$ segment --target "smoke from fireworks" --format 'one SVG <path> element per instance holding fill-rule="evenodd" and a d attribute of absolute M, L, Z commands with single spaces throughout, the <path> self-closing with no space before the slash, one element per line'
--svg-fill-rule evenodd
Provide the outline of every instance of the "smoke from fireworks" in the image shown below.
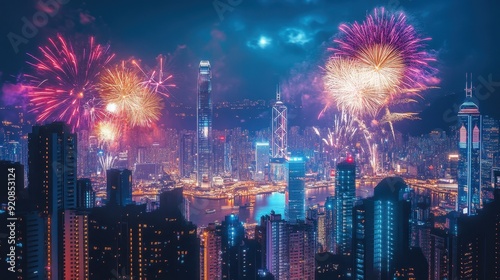
<path fill-rule="evenodd" d="M 28 62 L 34 69 L 34 74 L 27 75 L 28 83 L 30 88 L 29 97 L 34 106 L 32 111 L 37 113 L 37 122 L 61 120 L 69 123 L 73 129 L 82 127 L 89 128 L 97 120 L 103 117 L 104 113 L 103 106 L 98 94 L 97 87 L 98 78 L 102 70 L 111 60 L 113 56 L 109 51 L 109 46 L 104 46 L 96 43 L 94 37 L 90 37 L 87 43 L 82 46 L 76 46 L 59 34 L 56 38 L 49 39 L 49 45 L 39 47 L 40 57 L 30 55 L 33 61 Z"/>
<path fill-rule="evenodd" d="M 148 87 L 144 85 L 137 71 L 128 68 L 124 62 L 119 66 L 106 70 L 101 80 L 100 86 L 102 99 L 106 102 L 106 110 L 110 113 L 124 120 L 133 127 L 138 126 L 149 126 L 153 122 L 159 120 L 163 106 L 161 97 Z"/>

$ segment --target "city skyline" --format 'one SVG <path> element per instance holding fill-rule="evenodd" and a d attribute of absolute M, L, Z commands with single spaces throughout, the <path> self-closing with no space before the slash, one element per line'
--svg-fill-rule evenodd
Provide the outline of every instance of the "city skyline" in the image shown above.
<path fill-rule="evenodd" d="M 0 33 L 5 33 L 0 60 L 0 271 L 8 279 L 83 279 L 290 280 L 396 280 L 500 279 L 500 116 L 498 112 L 497 52 L 498 4 L 457 1 L 339 1 L 315 0 L 199 1 L 191 3 L 151 0 L 140 4 L 127 0 L 120 4 L 95 1 L 31 0 L 24 4 L 0 4 L 0 10 L 11 11 L 0 19 Z"/>

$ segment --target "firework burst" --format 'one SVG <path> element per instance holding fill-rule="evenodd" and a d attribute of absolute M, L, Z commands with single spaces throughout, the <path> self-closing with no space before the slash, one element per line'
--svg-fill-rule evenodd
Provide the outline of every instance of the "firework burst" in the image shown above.
<path fill-rule="evenodd" d="M 170 97 L 170 89 L 177 87 L 173 82 L 173 75 L 169 73 L 165 69 L 168 63 L 168 58 L 164 55 L 160 55 L 156 58 L 157 62 L 157 66 L 149 70 L 142 68 L 137 60 L 132 60 L 132 64 L 140 71 L 144 78 L 142 84 L 152 89 L 155 93 L 160 94 L 166 97 Z"/>
<path fill-rule="evenodd" d="M 153 122 L 159 120 L 163 106 L 161 97 L 150 88 L 143 84 L 138 72 L 128 67 L 127 67 L 123 61 L 121 65 L 110 69 L 107 69 L 102 78 L 100 83 L 101 95 L 106 104 L 106 109 L 109 113 L 114 115 L 118 118 L 123 119 L 133 127 L 138 126 L 149 126 Z"/>
<path fill-rule="evenodd" d="M 114 122 L 108 120 L 106 121 L 102 121 L 98 123 L 97 128 L 97 132 L 98 138 L 101 143 L 111 144 L 115 142 L 116 139 L 120 137 L 120 126 Z"/>
<path fill-rule="evenodd" d="M 429 79 L 435 70 L 429 66 L 429 62 L 436 61 L 434 57 L 424 50 L 425 44 L 431 38 L 421 38 L 412 25 L 408 24 L 404 13 L 395 14 L 387 12 L 384 8 L 374 10 L 374 14 L 368 15 L 364 23 L 343 24 L 339 27 L 341 36 L 334 41 L 339 47 L 332 49 L 336 55 L 355 59 L 372 70 L 373 74 L 383 80 L 390 89 L 393 94 L 427 88 Z"/>
<path fill-rule="evenodd" d="M 97 44 L 94 37 L 90 37 L 87 43 L 80 47 L 75 46 L 60 34 L 55 38 L 49 39 L 49 45 L 39 47 L 40 57 L 30 56 L 33 60 L 27 63 L 34 68 L 34 74 L 27 75 L 30 91 L 28 95 L 34 107 L 31 111 L 37 113 L 37 121 L 40 122 L 60 120 L 69 123 L 73 129 L 82 128 L 91 128 L 94 122 L 102 118 L 105 114 L 102 101 L 100 99 L 97 88 L 98 78 L 105 66 L 112 60 L 113 56 L 109 51 L 109 46 Z"/>
<path fill-rule="evenodd" d="M 331 49 L 334 53 L 325 66 L 325 73 L 324 81 L 327 92 L 327 104 L 332 103 L 336 104 L 339 109 L 344 110 L 361 118 L 366 115 L 374 117 L 384 108 L 395 104 L 399 98 L 407 99 L 406 94 L 415 94 L 431 86 L 427 83 L 433 80 L 432 76 L 435 70 L 428 64 L 436 59 L 430 54 L 424 51 L 425 43 L 429 38 L 420 38 L 412 25 L 408 25 L 404 13 L 392 14 L 382 8 L 375 10 L 372 15 L 368 15 L 363 23 L 343 24 L 339 27 L 340 31 L 338 38 L 334 40 L 337 46 Z"/>

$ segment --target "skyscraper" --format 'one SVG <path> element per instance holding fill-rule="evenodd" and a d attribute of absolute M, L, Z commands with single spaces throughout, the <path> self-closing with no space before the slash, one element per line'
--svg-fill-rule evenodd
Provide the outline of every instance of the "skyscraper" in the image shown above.
<path fill-rule="evenodd" d="M 313 223 L 305 223 L 303 220 L 298 223 L 289 225 L 288 234 L 289 268 L 289 279 L 315 279 L 315 246 L 316 241 L 314 227 Z"/>
<path fill-rule="evenodd" d="M 46 271 L 38 273 L 45 274 L 47 279 L 59 279 L 63 277 L 64 250 L 62 242 L 64 221 L 63 214 L 65 210 L 76 208 L 76 184 L 77 168 L 76 164 L 77 154 L 77 135 L 72 133 L 68 125 L 61 122 L 54 123 L 42 126 L 34 126 L 32 132 L 28 135 L 29 159 L 28 165 L 29 169 L 29 194 L 37 210 L 44 219 L 45 225 L 45 254 L 39 253 L 39 256 L 45 255 L 45 265 Z"/>
<path fill-rule="evenodd" d="M 280 214 L 276 214 L 271 211 L 271 215 L 261 220 L 261 226 L 265 226 L 266 230 L 266 269 L 277 279 L 288 279 L 289 273 L 289 257 L 288 244 L 289 246 L 288 237 L 288 224 L 282 219 Z"/>
<path fill-rule="evenodd" d="M 290 223 L 294 223 L 298 220 L 305 220 L 305 159 L 302 157 L 291 157 L 289 160 L 289 174 L 288 183 L 287 187 L 285 191 L 286 203 L 286 215 L 287 219 Z"/>
<path fill-rule="evenodd" d="M 267 168 L 269 165 L 269 143 L 267 142 L 257 142 L 256 145 L 255 154 L 255 158 L 256 166 L 255 171 L 254 180 L 259 181 L 264 181 L 265 179 L 266 172 Z"/>
<path fill-rule="evenodd" d="M 282 181 L 286 180 L 285 172 L 286 174 L 285 160 L 287 157 L 287 141 L 288 137 L 287 132 L 287 108 L 281 100 L 281 94 L 280 89 L 278 84 L 276 96 L 276 102 L 273 106 L 272 111 L 272 125 L 271 158 L 271 175 L 273 181 Z"/>
<path fill-rule="evenodd" d="M 401 178 L 395 177 L 389 177 L 382 180 L 374 189 L 374 197 L 362 200 L 360 204 L 354 207 L 353 220 L 353 265 L 354 279 L 392 279 L 393 275 L 397 270 L 406 268 L 408 257 L 410 252 L 409 231 L 410 205 L 408 194 L 408 188 L 406 184 Z"/>
<path fill-rule="evenodd" d="M 481 208 L 481 148 L 482 118 L 480 114 L 478 106 L 472 98 L 472 83 L 469 87 L 466 81 L 466 98 L 464 102 L 460 107 L 458 114 L 459 124 L 459 144 L 458 185 L 457 211 L 469 215 L 475 215 L 477 210 Z"/>
<path fill-rule="evenodd" d="M 495 162 L 495 158 L 499 152 L 499 142 L 500 138 L 499 125 L 499 121 L 492 118 L 488 116 L 483 116 L 482 123 L 482 128 L 481 143 L 482 147 L 481 170 L 481 189 L 483 190 L 482 203 L 484 204 L 489 201 L 493 199 L 493 195 L 494 194 L 490 193 L 492 186 L 492 170 Z M 485 197 L 485 190 L 488 190 L 488 195 L 489 196 Z"/>
<path fill-rule="evenodd" d="M 212 76 L 211 71 L 211 67 L 209 61 L 202 60 L 199 65 L 198 86 L 197 111 L 197 158 L 196 162 L 197 166 L 196 170 L 197 172 L 197 185 L 204 187 L 210 187 L 212 178 L 212 164 L 213 159 L 212 154 L 212 127 L 213 109 L 211 91 L 211 80 Z"/>
<path fill-rule="evenodd" d="M 107 205 L 111 205 L 124 206 L 132 203 L 132 175 L 130 170 L 126 169 L 111 169 L 106 171 L 107 181 Z"/>
<path fill-rule="evenodd" d="M 91 180 L 87 178 L 82 178 L 77 180 L 77 208 L 82 209 L 89 209 L 94 207 L 95 203 L 95 193 L 93 190 Z"/>
<path fill-rule="evenodd" d="M 196 154 L 195 143 L 195 137 L 193 133 L 185 131 L 181 133 L 180 142 L 180 154 L 179 159 L 180 157 L 179 165 L 180 175 L 185 178 L 190 177 L 195 170 L 195 158 Z"/>
<path fill-rule="evenodd" d="M 221 238 L 220 227 L 215 225 L 214 223 L 210 223 L 204 230 L 201 236 L 201 247 L 202 277 L 200 277 L 204 280 L 221 280 Z"/>
<path fill-rule="evenodd" d="M 354 206 L 355 196 L 355 188 L 356 166 L 353 158 L 348 156 L 346 160 L 337 164 L 336 172 L 335 191 L 335 226 L 334 253 L 341 255 L 350 255 L 351 251 L 352 229 L 353 214 L 352 210 Z"/>
<path fill-rule="evenodd" d="M 227 215 L 221 225 L 221 257 L 222 263 L 221 267 L 222 275 L 222 279 L 235 280 L 239 279 L 238 266 L 241 257 L 240 254 L 240 245 L 242 244 L 245 234 L 243 225 L 240 221 L 237 215 L 231 214 Z"/>
<path fill-rule="evenodd" d="M 326 199 L 324 207 L 325 209 L 325 247 L 326 251 L 334 253 L 334 243 L 335 237 L 334 239 L 335 231 L 335 210 L 334 212 L 335 204 L 335 200 L 334 196 L 330 196 L 326 198 Z"/>
<path fill-rule="evenodd" d="M 64 243 L 64 249 L 66 253 L 64 255 L 64 279 L 89 279 L 89 262 L 88 239 L 88 213 L 80 213 L 75 210 L 65 210 L 63 215 L 64 219 L 64 228 L 62 240 Z"/>

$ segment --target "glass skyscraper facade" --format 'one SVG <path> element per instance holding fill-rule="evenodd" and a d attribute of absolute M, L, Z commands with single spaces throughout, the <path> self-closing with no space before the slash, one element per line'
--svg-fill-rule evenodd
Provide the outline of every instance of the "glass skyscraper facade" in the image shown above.
<path fill-rule="evenodd" d="M 466 98 L 464 102 L 460 107 L 458 114 L 459 124 L 459 151 L 458 174 L 458 186 L 457 209 L 458 212 L 470 215 L 476 214 L 477 209 L 481 209 L 481 147 L 482 117 L 480 114 L 478 106 L 472 98 L 472 86 L 466 88 Z"/>
<path fill-rule="evenodd" d="M 266 171 L 270 161 L 268 160 L 270 159 L 269 154 L 269 143 L 267 142 L 257 142 L 256 144 L 255 155 L 256 166 L 255 171 L 254 180 L 259 181 L 264 181 L 265 179 Z"/>
<path fill-rule="evenodd" d="M 288 162 L 289 175 L 288 184 L 285 192 L 286 202 L 286 215 L 287 219 L 290 223 L 294 223 L 298 220 L 305 220 L 305 165 L 306 163 L 304 157 L 291 157 Z"/>
<path fill-rule="evenodd" d="M 212 155 L 212 128 L 213 108 L 211 92 L 212 89 L 211 84 L 212 73 L 211 72 L 211 67 L 209 61 L 201 61 L 199 66 L 198 85 L 197 112 L 197 158 L 196 162 L 197 168 L 197 182 L 199 186 L 207 187 L 211 187 L 213 158 Z"/>
<path fill-rule="evenodd" d="M 352 227 L 353 215 L 352 211 L 355 199 L 355 186 L 356 166 L 353 158 L 349 156 L 346 160 L 338 164 L 336 169 L 335 192 L 335 240 L 334 245 L 336 254 L 343 255 L 350 255 L 351 251 Z"/>

